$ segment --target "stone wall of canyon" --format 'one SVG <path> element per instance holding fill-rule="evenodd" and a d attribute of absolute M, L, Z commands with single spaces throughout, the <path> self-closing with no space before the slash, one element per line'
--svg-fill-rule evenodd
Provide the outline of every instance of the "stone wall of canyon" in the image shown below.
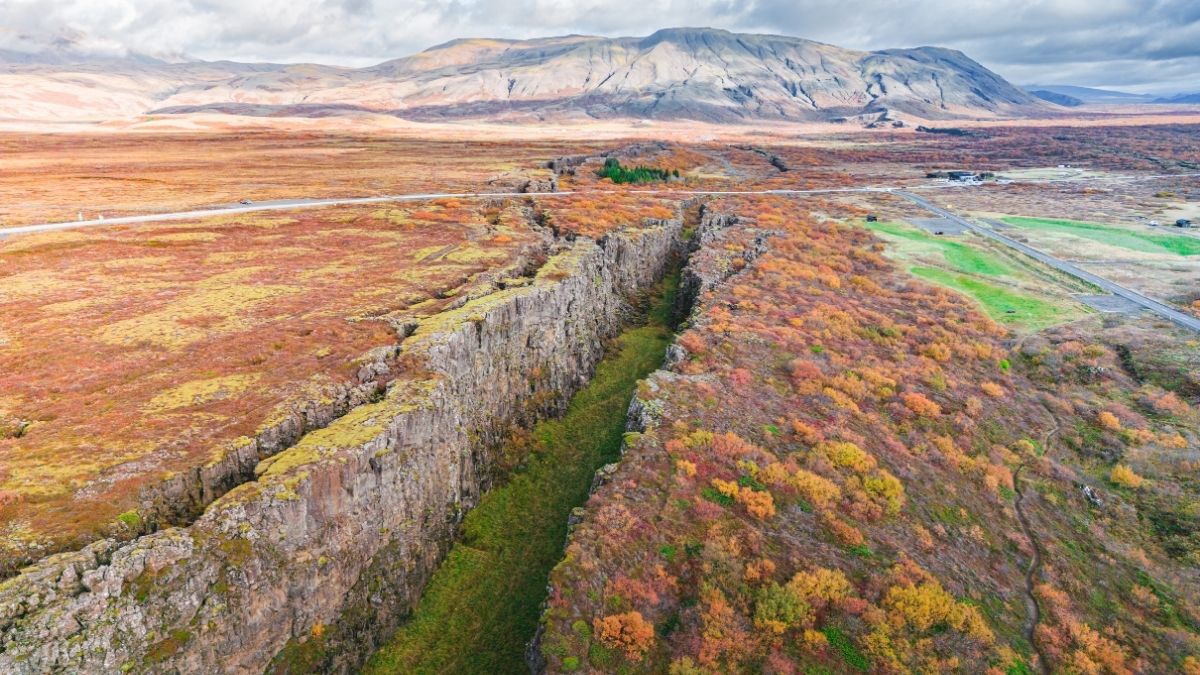
<path fill-rule="evenodd" d="M 457 532 L 457 525 L 489 483 L 492 450 L 514 425 L 560 410 L 588 379 L 601 355 L 603 339 L 621 328 L 627 297 L 659 280 L 682 249 L 680 220 L 652 222 L 593 241 L 581 238 L 567 243 L 537 273 L 422 322 L 402 345 L 398 363 L 407 370 L 391 380 L 380 400 L 363 401 L 357 394 L 346 413 L 257 464 L 254 478 L 217 497 L 190 526 L 160 530 L 126 543 L 103 539 L 80 551 L 50 556 L 0 585 L 0 671 L 15 673 L 76 672 L 259 672 L 300 662 L 337 672 L 356 667 L 409 611 Z"/>

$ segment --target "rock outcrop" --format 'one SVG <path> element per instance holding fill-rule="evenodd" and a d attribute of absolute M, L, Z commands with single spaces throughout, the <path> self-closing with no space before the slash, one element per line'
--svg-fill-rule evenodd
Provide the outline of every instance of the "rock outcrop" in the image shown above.
<path fill-rule="evenodd" d="M 702 203 L 696 228 L 688 243 L 687 264 L 682 268 L 680 286 L 673 312 L 674 322 L 688 321 L 701 304 L 701 296 L 738 274 L 750 269 L 754 261 L 769 250 L 769 239 L 778 232 L 756 228 L 753 220 L 730 213 L 712 210 Z M 641 382 L 627 409 L 625 425 L 626 433 L 621 453 L 642 434 L 656 431 L 663 412 L 662 402 L 656 397 L 675 380 L 696 377 L 708 379 L 707 375 L 691 376 L 675 373 L 675 366 L 687 357 L 687 351 L 675 340 L 669 347 L 663 365 Z M 546 628 L 544 620 L 525 648 L 525 658 L 531 673 L 540 674 L 546 671 L 546 659 L 542 652 L 542 642 Z M 621 463 L 611 463 L 596 470 L 590 490 L 592 494 L 614 479 L 621 467 Z M 587 509 L 580 507 L 573 510 L 568 522 L 568 532 L 564 550 L 569 547 L 577 525 L 586 517 Z M 738 257 L 746 263 L 737 271 L 729 265 L 730 258 Z M 738 238 L 726 241 L 726 235 L 735 225 Z M 543 615 L 545 619 L 548 603 L 543 603 Z"/>
<path fill-rule="evenodd" d="M 414 605 L 424 585 L 453 540 L 462 515 L 474 505 L 489 481 L 492 450 L 515 424 L 560 410 L 589 377 L 602 352 L 602 339 L 620 329 L 627 295 L 658 280 L 681 247 L 681 221 L 661 221 L 594 240 L 577 239 L 529 278 L 424 321 L 404 343 L 399 361 L 408 369 L 390 382 L 381 400 L 364 403 L 257 465 L 257 479 L 238 486 L 214 501 L 191 526 L 155 532 L 124 544 L 105 539 L 79 551 L 50 557 L 0 585 L 0 671 L 8 673 L 81 672 L 241 672 L 305 668 L 339 672 L 354 668 Z"/>

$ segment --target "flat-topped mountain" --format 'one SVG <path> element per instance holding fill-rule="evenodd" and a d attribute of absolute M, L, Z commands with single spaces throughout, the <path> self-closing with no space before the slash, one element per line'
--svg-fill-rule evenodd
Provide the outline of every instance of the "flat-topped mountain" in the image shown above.
<path fill-rule="evenodd" d="M 102 117 L 132 113 L 214 111 L 244 114 L 324 114 L 358 108 L 417 119 L 507 116 L 678 118 L 724 121 L 756 119 L 819 120 L 889 111 L 922 119 L 1017 116 L 1044 109 L 1047 105 L 958 51 L 932 47 L 862 52 L 788 36 L 744 34 L 705 28 L 662 29 L 647 37 L 612 38 L 576 35 L 523 41 L 480 39 L 456 40 L 407 57 L 360 69 L 307 65 L 241 64 L 229 62 L 168 63 L 145 58 L 98 64 L 31 63 L 35 58 L 0 59 L 0 80 L 12 85 L 0 88 L 0 117 Z"/>

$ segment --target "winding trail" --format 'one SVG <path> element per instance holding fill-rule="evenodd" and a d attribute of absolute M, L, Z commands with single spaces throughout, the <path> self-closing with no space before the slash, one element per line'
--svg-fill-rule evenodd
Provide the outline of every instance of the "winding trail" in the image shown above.
<path fill-rule="evenodd" d="M 1029 462 L 1022 462 L 1014 472 L 1013 481 L 1015 495 L 1014 506 L 1022 531 L 1029 543 L 1032 550 L 1032 556 L 1026 569 L 1024 581 L 1024 602 L 1026 609 L 1026 618 L 1023 627 L 1024 635 L 1037 656 L 1036 669 L 1043 675 L 1047 675 L 1049 671 L 1046 658 L 1035 638 L 1036 629 L 1041 620 L 1041 610 L 1034 593 L 1035 582 L 1042 564 L 1041 544 L 1031 526 L 1023 505 L 1026 493 L 1021 488 L 1021 473 Z M 1054 426 L 1043 435 L 1041 440 L 1044 452 L 1049 452 L 1050 442 L 1060 429 L 1061 424 L 1047 407 L 1046 411 L 1054 421 Z M 1016 348 L 1020 348 L 1020 341 Z"/>
<path fill-rule="evenodd" d="M 1041 546 L 1032 529 L 1023 508 L 1024 492 L 1021 487 L 1020 475 L 1026 464 L 1022 463 L 1015 472 L 1013 477 L 1015 494 L 1014 505 L 1022 531 L 1029 542 L 1033 552 L 1025 573 L 1024 584 L 1024 602 L 1026 609 L 1026 617 L 1023 629 L 1024 635 L 1036 654 L 1038 671 L 1044 675 L 1047 674 L 1046 659 L 1035 638 L 1036 627 L 1040 621 L 1040 607 L 1033 593 L 1036 577 L 1041 567 Z"/>

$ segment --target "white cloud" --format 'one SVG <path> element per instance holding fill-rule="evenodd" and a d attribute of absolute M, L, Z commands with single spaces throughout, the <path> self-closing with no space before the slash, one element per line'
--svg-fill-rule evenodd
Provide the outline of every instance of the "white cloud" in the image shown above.
<path fill-rule="evenodd" d="M 288 62 L 307 61 L 359 66 L 394 58 L 461 36 L 523 38 L 570 33 L 642 35 L 667 26 L 711 26 L 737 30 L 794 35 L 855 48 L 872 49 L 933 44 L 957 48 L 1015 81 L 1122 86 L 1139 89 L 1200 91 L 1200 2 L 1187 0 L 911 0 L 901 3 L 888 0 L 537 0 L 5 0 L 0 3 L 0 48 L 30 51 L 64 37 L 82 51 L 111 55 L 127 50 L 157 56 L 191 55 L 198 58 Z"/>

